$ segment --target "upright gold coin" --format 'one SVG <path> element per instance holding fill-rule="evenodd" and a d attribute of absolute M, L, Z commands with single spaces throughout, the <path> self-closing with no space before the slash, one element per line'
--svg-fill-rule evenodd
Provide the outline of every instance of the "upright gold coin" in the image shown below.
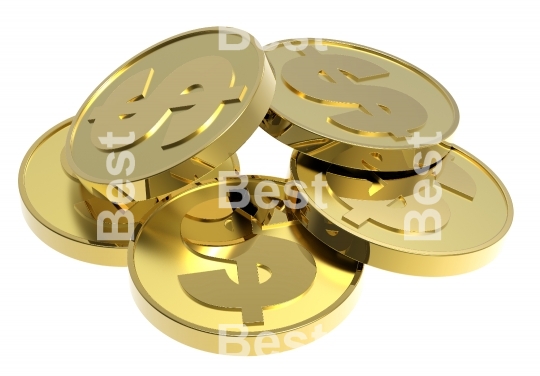
<path fill-rule="evenodd" d="M 420 150 L 425 151 L 434 150 L 443 156 L 445 149 L 437 144 L 451 135 L 457 127 L 459 116 L 458 108 L 452 97 L 435 79 L 411 64 L 383 52 L 351 43 L 330 40 L 310 39 L 297 43 L 292 40 L 279 42 L 266 53 L 278 80 L 271 108 L 261 126 L 267 132 L 280 141 L 301 152 L 323 161 L 350 168 L 374 171 L 412 171 L 414 155 Z"/>
<path fill-rule="evenodd" d="M 266 58 L 253 37 L 242 31 L 229 28 L 207 28 L 181 34 L 161 42 L 140 53 L 113 72 L 87 99 L 77 114 L 71 127 L 66 147 L 68 163 L 80 180 L 90 191 L 106 196 L 110 184 L 130 198 L 139 201 L 165 195 L 200 178 L 233 155 L 255 130 L 267 111 L 274 92 L 275 80 Z M 226 49 L 223 41 L 240 47 L 233 49 Z"/>
<path fill-rule="evenodd" d="M 41 240 L 54 249 L 76 259 L 97 264 L 115 266 L 127 266 L 127 241 L 108 241 L 99 239 L 97 221 L 99 213 L 107 211 L 113 214 L 122 209 L 108 201 L 91 195 L 79 182 L 65 161 L 64 146 L 72 119 L 68 119 L 51 128 L 32 145 L 21 164 L 19 175 L 19 188 L 24 216 L 31 229 Z M 156 199 L 134 203 L 128 207 L 136 222 L 156 205 Z M 209 178 L 217 177 L 218 171 L 225 170 L 229 171 L 239 170 L 239 163 L 236 154 L 210 173 Z M 111 232 L 110 222 L 104 221 L 104 232 Z M 118 230 L 122 232 L 128 229 L 127 223 L 121 223 Z"/>
<path fill-rule="evenodd" d="M 143 314 L 161 331 L 184 344 L 206 351 L 223 354 L 260 355 L 284 351 L 311 342 L 337 325 L 352 308 L 355 301 L 354 291 L 361 275 L 362 265 L 332 250 L 312 236 L 299 222 L 288 218 L 286 213 L 285 181 L 281 179 L 251 176 L 218 181 L 214 180 L 199 183 L 196 188 L 179 194 L 150 215 L 149 219 L 138 229 L 134 242 L 130 242 L 128 259 L 134 297 Z M 227 193 L 227 185 L 237 187 L 236 191 Z M 237 188 L 245 177 L 245 188 Z"/>
<path fill-rule="evenodd" d="M 384 269 L 400 273 L 429 276 L 440 276 L 464 273 L 480 267 L 492 260 L 499 251 L 500 241 L 510 227 L 513 216 L 513 209 L 510 197 L 502 182 L 484 165 L 477 159 L 457 146 L 443 143 L 447 151 L 445 158 L 436 167 L 398 178 L 392 178 L 391 174 L 376 173 L 342 168 L 296 152 L 291 159 L 292 179 L 303 181 L 305 186 L 299 186 L 299 199 L 309 203 L 293 213 L 303 223 L 310 232 L 334 249 L 358 261 Z"/>

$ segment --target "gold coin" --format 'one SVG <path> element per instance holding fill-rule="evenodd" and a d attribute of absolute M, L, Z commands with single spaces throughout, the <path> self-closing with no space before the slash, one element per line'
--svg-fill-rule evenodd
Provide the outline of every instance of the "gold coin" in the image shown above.
<path fill-rule="evenodd" d="M 413 171 L 413 157 L 419 151 L 427 152 L 433 150 L 444 156 L 445 149 L 437 144 L 449 137 L 457 127 L 459 116 L 457 105 L 445 88 L 429 75 L 411 64 L 383 52 L 351 43 L 329 40 L 307 39 L 298 44 L 292 40 L 279 42 L 266 53 L 277 79 L 276 91 L 270 110 L 261 125 L 264 130 L 283 143 L 301 152 L 323 161 L 350 168 L 374 171 Z M 422 137 L 420 144 L 415 136 Z"/>
<path fill-rule="evenodd" d="M 161 42 L 140 53 L 117 69 L 92 93 L 79 110 L 71 127 L 66 149 L 68 163 L 83 184 L 91 191 L 106 196 L 107 189 L 111 184 L 131 199 L 138 201 L 165 195 L 200 178 L 230 157 L 253 133 L 266 113 L 274 92 L 275 80 L 264 54 L 253 37 L 238 29 L 206 28 L 184 33 Z M 220 44 L 221 37 L 227 37 L 230 44 L 243 45 L 243 49 L 225 50 Z"/>
<path fill-rule="evenodd" d="M 446 156 L 436 167 L 395 179 L 389 174 L 347 169 L 324 162 L 294 151 L 291 161 L 292 179 L 304 182 L 304 187 L 299 186 L 298 199 L 308 201 L 307 205 L 294 211 L 294 215 L 305 225 L 308 230 L 332 248 L 358 261 L 387 270 L 406 274 L 430 276 L 452 275 L 471 271 L 490 262 L 498 253 L 501 239 L 509 229 L 513 216 L 513 206 L 509 195 L 503 184 L 490 169 L 473 156 L 457 146 L 446 143 L 441 143 L 447 150 Z"/>
<path fill-rule="evenodd" d="M 104 211 L 117 212 L 119 207 L 106 200 L 91 195 L 78 181 L 65 161 L 64 146 L 72 119 L 68 119 L 51 128 L 32 145 L 22 162 L 19 174 L 19 189 L 23 204 L 22 209 L 26 220 L 32 230 L 41 240 L 54 249 L 76 259 L 97 264 L 115 266 L 127 266 L 127 241 L 106 241 L 97 239 L 97 215 Z M 147 212 L 157 204 L 155 199 L 134 203 L 129 208 L 137 222 Z M 220 167 L 209 174 L 208 178 L 216 177 L 219 170 L 239 170 L 239 162 L 235 154 Z M 119 231 L 127 230 L 127 224 L 120 224 Z M 106 222 L 103 229 L 110 232 L 110 223 Z"/>
<path fill-rule="evenodd" d="M 337 325 L 352 308 L 356 296 L 354 292 L 361 276 L 362 264 L 337 253 L 319 241 L 298 222 L 287 217 L 286 212 L 285 183 L 283 179 L 252 176 L 246 178 L 246 186 L 229 195 L 225 191 L 227 186 L 237 186 L 243 182 L 241 177 L 197 183 L 197 187 L 176 196 L 152 213 L 137 231 L 134 242 L 130 242 L 128 260 L 134 298 L 142 312 L 160 331 L 185 344 L 206 351 L 224 354 L 259 355 L 288 350 L 310 342 Z M 229 198 L 219 205 L 219 197 Z M 249 197 L 249 202 L 242 203 L 243 197 Z M 241 205 L 238 209 L 233 203 Z"/>

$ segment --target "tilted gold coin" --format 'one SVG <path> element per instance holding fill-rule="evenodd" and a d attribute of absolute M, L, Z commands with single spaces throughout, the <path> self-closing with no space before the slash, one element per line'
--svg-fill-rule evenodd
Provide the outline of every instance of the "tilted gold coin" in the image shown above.
<path fill-rule="evenodd" d="M 111 184 L 126 196 L 137 201 L 163 196 L 200 178 L 234 154 L 256 129 L 270 105 L 275 85 L 275 79 L 264 54 L 252 36 L 239 30 L 215 28 L 207 28 L 184 33 L 161 42 L 140 53 L 112 73 L 89 97 L 78 112 L 72 125 L 66 147 L 68 163 L 83 184 L 92 192 L 106 196 L 107 189 Z M 224 36 L 232 43 L 246 47 L 241 49 L 224 49 L 220 44 Z"/>
<path fill-rule="evenodd" d="M 134 298 L 142 313 L 159 329 L 171 337 L 187 345 L 210 352 L 225 354 L 259 355 L 288 350 L 310 342 L 337 325 L 352 308 L 356 296 L 354 292 L 361 275 L 362 265 L 334 251 L 316 239 L 297 221 L 286 216 L 286 188 L 284 179 L 250 176 L 245 187 L 227 194 L 226 186 L 238 186 L 243 182 L 240 177 L 217 181 L 205 181 L 173 198 L 151 214 L 136 233 L 134 242 L 130 242 L 128 260 Z M 242 197 L 249 197 L 249 202 L 242 203 Z M 219 197 L 226 199 L 220 206 Z M 243 205 L 237 208 L 232 203 Z"/>
<path fill-rule="evenodd" d="M 25 218 L 31 229 L 41 240 L 54 249 L 68 256 L 91 263 L 115 266 L 127 266 L 127 241 L 107 241 L 97 239 L 97 218 L 100 212 L 108 211 L 114 214 L 123 207 L 92 195 L 81 185 L 65 161 L 64 145 L 72 119 L 68 119 L 51 128 L 32 145 L 21 164 L 19 175 L 19 189 L 22 200 L 22 207 Z M 156 199 L 139 202 L 129 205 L 129 209 L 137 222 L 156 205 Z M 235 153 L 231 158 L 209 174 L 208 178 L 216 178 L 220 170 L 230 171 L 239 170 L 239 162 Z M 120 233 L 127 229 L 127 223 L 119 224 Z M 110 222 L 104 221 L 104 231 L 110 231 Z"/>
<path fill-rule="evenodd" d="M 457 146 L 446 143 L 441 143 L 447 150 L 446 156 L 436 167 L 398 178 L 387 174 L 345 169 L 294 151 L 291 161 L 292 179 L 303 181 L 305 186 L 298 186 L 299 194 L 297 199 L 309 201 L 307 206 L 294 211 L 294 215 L 305 225 L 308 230 L 334 249 L 358 261 L 384 269 L 400 273 L 429 276 L 453 275 L 470 271 L 485 265 L 495 257 L 500 247 L 499 241 L 509 229 L 513 216 L 513 207 L 509 194 L 500 180 L 480 161 Z"/>
<path fill-rule="evenodd" d="M 276 91 L 271 108 L 261 126 L 267 132 L 280 141 L 301 152 L 323 161 L 350 168 L 374 171 L 412 171 L 414 155 L 419 151 L 427 152 L 433 150 L 444 156 L 445 149 L 439 146 L 438 142 L 447 139 L 457 127 L 459 116 L 457 105 L 449 93 L 433 78 L 413 65 L 386 53 L 352 43 L 329 40 L 307 39 L 298 44 L 292 40 L 279 42 L 266 53 L 277 79 Z M 412 138 L 416 135 L 426 141 L 420 144 Z"/>

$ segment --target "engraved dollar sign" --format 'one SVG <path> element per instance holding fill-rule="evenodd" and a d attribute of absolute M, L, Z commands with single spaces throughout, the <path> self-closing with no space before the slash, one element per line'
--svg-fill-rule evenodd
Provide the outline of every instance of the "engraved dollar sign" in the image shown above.
<path fill-rule="evenodd" d="M 346 222 L 357 228 L 369 221 L 370 221 L 384 228 L 399 232 L 407 231 L 420 233 L 427 232 L 433 232 L 442 229 L 448 222 L 450 218 L 450 209 L 447 203 L 442 199 L 430 205 L 424 205 L 416 201 L 412 195 L 406 197 L 400 196 L 393 200 L 359 200 L 347 198 L 340 198 L 352 209 L 341 218 Z M 434 219 L 429 221 L 423 220 L 429 218 Z M 405 228 L 410 224 L 410 229 Z"/>
<path fill-rule="evenodd" d="M 115 136 L 127 135 L 128 131 L 134 133 L 133 145 L 150 137 L 168 121 L 168 127 L 161 145 L 163 149 L 170 148 L 186 142 L 204 131 L 217 117 L 225 104 L 241 101 L 247 89 L 245 86 L 234 86 L 235 74 L 229 61 L 219 56 L 208 56 L 192 60 L 175 69 L 149 94 L 155 70 L 149 68 L 134 74 L 121 83 L 107 98 L 103 105 L 93 108 L 88 116 L 88 121 L 92 123 L 91 140 L 97 149 L 104 149 L 108 147 L 100 142 L 99 137 L 107 136 L 107 132 L 116 131 Z M 124 147 L 126 145 L 119 145 L 108 149 Z"/>
<path fill-rule="evenodd" d="M 410 136 L 411 132 L 422 127 L 427 121 L 427 112 L 421 104 L 411 97 L 399 91 L 385 87 L 366 85 L 363 82 L 388 76 L 389 72 L 375 64 L 364 60 L 349 56 L 335 54 L 322 54 L 313 47 L 309 46 L 299 53 L 303 56 L 290 60 L 283 66 L 281 75 L 287 87 L 302 98 L 326 105 L 337 107 L 355 109 L 350 111 L 328 116 L 327 122 L 349 132 L 371 136 L 382 134 L 404 137 Z"/>
<path fill-rule="evenodd" d="M 314 280 L 316 273 L 315 262 L 312 255 L 301 246 L 288 240 L 263 235 L 259 235 L 240 244 L 238 249 L 232 252 L 227 248 L 220 258 L 207 256 L 204 258 L 213 258 L 222 261 L 226 259 L 237 264 L 238 284 L 231 280 L 224 269 L 182 275 L 178 276 L 181 286 L 192 298 L 206 305 L 227 310 L 241 310 L 243 323 L 247 325 L 258 325 L 264 323 L 263 308 L 275 306 L 298 297 L 308 290 Z M 271 271 L 271 277 L 266 282 L 259 283 L 258 267 Z"/>
<path fill-rule="evenodd" d="M 344 177 L 332 173 L 328 174 L 330 186 L 339 195 L 341 200 L 351 209 L 341 218 L 354 227 L 358 228 L 368 221 L 393 231 L 402 232 L 409 230 L 413 232 L 432 232 L 440 230 L 450 221 L 451 213 L 450 205 L 441 197 L 433 202 L 420 202 L 414 191 L 418 187 L 418 193 L 429 186 L 431 191 L 441 195 L 444 189 L 472 202 L 476 194 L 476 184 L 467 172 L 453 162 L 454 157 L 451 152 L 442 162 L 442 169 L 434 176 L 430 174 L 420 181 L 416 181 L 417 176 L 407 178 L 385 181 L 380 178 L 367 189 L 371 182 L 363 181 L 368 184 L 360 184 L 363 180 Z M 339 185 L 341 180 L 347 180 L 346 185 L 354 187 L 346 192 Z M 395 199 L 397 190 L 403 191 Z M 421 193 L 420 198 L 424 201 L 425 193 Z M 360 199 L 370 196 L 374 199 Z M 422 228 L 421 222 L 425 222 L 425 228 Z M 365 187 L 365 192 L 361 192 L 361 187 Z M 429 221 L 424 220 L 428 218 L 434 219 Z M 410 229 L 405 228 L 410 223 Z"/>

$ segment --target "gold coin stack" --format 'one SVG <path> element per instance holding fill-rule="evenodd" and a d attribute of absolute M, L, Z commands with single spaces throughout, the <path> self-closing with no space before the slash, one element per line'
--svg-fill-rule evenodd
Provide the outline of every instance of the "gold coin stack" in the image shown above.
<path fill-rule="evenodd" d="M 285 40 L 262 48 L 254 37 L 242 30 L 218 27 L 191 31 L 160 42 L 127 61 L 100 84 L 74 116 L 49 130 L 32 145 L 20 166 L 19 185 L 25 218 L 36 235 L 51 247 L 71 257 L 96 264 L 129 267 L 134 298 L 144 315 L 161 331 L 186 345 L 220 354 L 262 355 L 292 349 L 313 341 L 339 324 L 355 304 L 364 264 L 406 274 L 440 276 L 468 272 L 489 262 L 497 254 L 498 242 L 510 227 L 513 212 L 509 194 L 495 175 L 475 157 L 446 141 L 458 125 L 459 115 L 454 99 L 438 82 L 411 64 L 379 51 L 349 43 L 318 39 Z M 290 179 L 241 175 L 236 151 L 260 125 L 270 135 L 293 148 Z"/>
<path fill-rule="evenodd" d="M 300 194 L 309 204 L 293 213 L 312 234 L 337 251 L 363 263 L 399 273 L 428 276 L 442 276 L 468 272 L 486 264 L 496 256 L 498 249 L 495 245 L 506 233 L 512 221 L 513 211 L 509 195 L 500 180 L 479 160 L 459 147 L 446 141 L 458 126 L 459 114 L 457 105 L 446 89 L 426 73 L 409 63 L 380 51 L 350 43 L 328 40 L 309 40 L 300 46 L 291 40 L 281 42 L 267 54 L 277 78 L 276 94 L 262 127 L 272 136 L 295 149 L 290 164 L 292 179 L 297 180 Z"/>

